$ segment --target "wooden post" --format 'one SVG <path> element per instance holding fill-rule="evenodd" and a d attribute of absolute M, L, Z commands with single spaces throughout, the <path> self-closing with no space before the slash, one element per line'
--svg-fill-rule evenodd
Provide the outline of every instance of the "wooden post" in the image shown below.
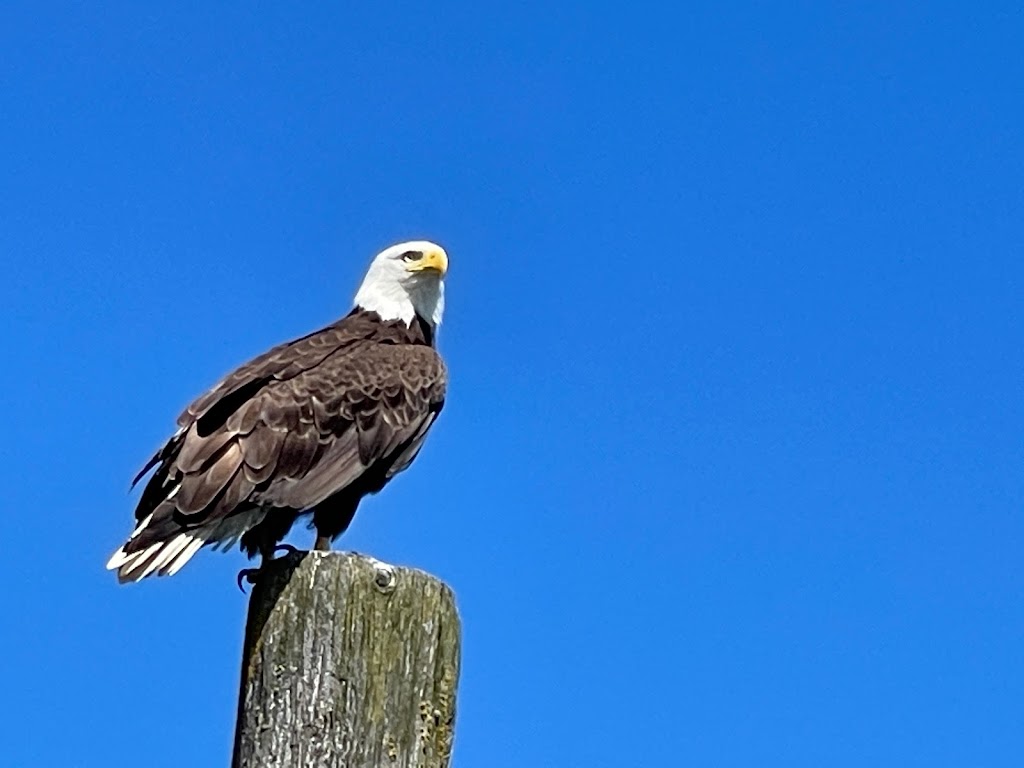
<path fill-rule="evenodd" d="M 337 552 L 297 552 L 271 562 L 252 591 L 246 628 L 233 762 L 233 768 L 442 768 L 448 765 L 453 741 L 460 629 L 452 591 L 440 581 L 421 571 L 390 566 L 360 555 Z"/>

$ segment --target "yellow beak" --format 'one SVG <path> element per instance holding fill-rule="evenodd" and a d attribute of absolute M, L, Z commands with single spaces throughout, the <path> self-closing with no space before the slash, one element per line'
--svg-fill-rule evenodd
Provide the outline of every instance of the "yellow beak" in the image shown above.
<path fill-rule="evenodd" d="M 448 258 L 446 252 L 438 246 L 437 248 L 426 250 L 423 255 L 423 258 L 411 264 L 407 267 L 408 271 L 415 272 L 431 269 L 442 275 L 446 274 L 448 267 Z"/>

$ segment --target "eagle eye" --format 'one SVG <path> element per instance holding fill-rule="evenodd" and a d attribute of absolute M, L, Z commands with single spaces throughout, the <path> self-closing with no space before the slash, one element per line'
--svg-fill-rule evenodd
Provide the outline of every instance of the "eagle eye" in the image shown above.
<path fill-rule="evenodd" d="M 423 257 L 423 253 L 419 251 L 407 251 L 401 255 L 402 260 L 409 262 L 420 261 Z"/>

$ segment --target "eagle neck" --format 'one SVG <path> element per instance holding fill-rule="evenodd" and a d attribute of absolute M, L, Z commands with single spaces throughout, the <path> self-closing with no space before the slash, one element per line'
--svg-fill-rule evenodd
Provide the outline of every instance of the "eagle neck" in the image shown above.
<path fill-rule="evenodd" d="M 433 347 L 435 343 L 436 330 L 429 321 L 417 314 L 413 315 L 411 322 L 406 322 L 401 319 L 383 319 L 378 312 L 356 306 L 343 321 L 371 323 L 378 328 L 374 335 L 379 336 L 379 340 L 388 343 L 413 344 Z"/>

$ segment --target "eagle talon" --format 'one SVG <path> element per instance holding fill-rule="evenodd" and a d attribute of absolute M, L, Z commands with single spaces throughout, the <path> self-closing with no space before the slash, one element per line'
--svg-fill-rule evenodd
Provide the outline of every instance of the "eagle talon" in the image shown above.
<path fill-rule="evenodd" d="M 277 544 L 271 552 L 275 554 L 281 551 L 286 553 L 285 557 L 292 556 L 296 556 L 301 554 L 301 550 L 289 544 Z"/>
<path fill-rule="evenodd" d="M 247 568 L 239 571 L 236 581 L 238 587 L 243 594 L 247 594 L 242 583 L 244 578 L 250 584 L 255 584 L 263 568 Z"/>

